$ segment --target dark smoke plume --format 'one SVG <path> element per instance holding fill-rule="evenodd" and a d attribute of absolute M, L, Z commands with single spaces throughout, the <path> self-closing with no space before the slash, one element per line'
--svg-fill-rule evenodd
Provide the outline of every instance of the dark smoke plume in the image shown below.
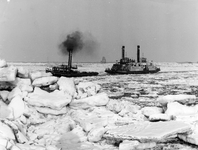
<path fill-rule="evenodd" d="M 70 50 L 73 54 L 74 53 L 77 51 L 82 49 L 83 48 L 82 33 L 78 31 L 76 31 L 68 35 L 67 36 L 66 40 L 61 43 L 60 48 L 63 53 L 63 54 L 67 54 Z"/>
<path fill-rule="evenodd" d="M 76 31 L 72 33 L 68 35 L 67 35 L 66 39 L 59 45 L 59 47 L 62 53 L 67 55 L 70 50 L 73 53 L 77 53 L 78 51 L 82 51 L 84 53 L 90 54 L 97 49 L 98 45 L 98 44 L 93 36 L 89 33 L 83 33 L 79 31 Z"/>

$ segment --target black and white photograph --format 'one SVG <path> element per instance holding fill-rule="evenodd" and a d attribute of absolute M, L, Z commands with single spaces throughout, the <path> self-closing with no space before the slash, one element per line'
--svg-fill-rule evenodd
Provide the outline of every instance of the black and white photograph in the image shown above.
<path fill-rule="evenodd" d="M 0 0 L 0 150 L 198 150 L 198 0 Z"/>

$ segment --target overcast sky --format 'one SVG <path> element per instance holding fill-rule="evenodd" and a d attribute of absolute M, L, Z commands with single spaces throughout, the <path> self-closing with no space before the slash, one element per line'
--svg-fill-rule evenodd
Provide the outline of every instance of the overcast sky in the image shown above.
<path fill-rule="evenodd" d="M 161 62 L 198 61 L 198 0 L 12 0 L 8 1 L 4 0 L 0 0 L 0 58 L 6 59 L 7 61 L 48 62 L 58 61 L 59 62 L 67 61 L 67 56 L 60 53 L 59 46 L 65 39 L 67 35 L 75 31 L 80 31 L 90 35 L 97 44 L 93 52 L 87 54 L 85 50 L 75 54 L 73 60 L 77 62 L 96 62 L 100 61 L 104 55 L 108 61 L 117 61 L 121 56 L 121 47 L 125 44 L 127 56 L 132 58 L 136 58 L 136 47 L 140 44 L 141 53 L 150 60 Z"/>

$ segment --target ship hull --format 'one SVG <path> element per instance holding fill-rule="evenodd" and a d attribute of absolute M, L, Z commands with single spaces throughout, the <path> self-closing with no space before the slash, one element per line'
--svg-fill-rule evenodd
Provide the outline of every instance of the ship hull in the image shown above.
<path fill-rule="evenodd" d="M 47 72 L 51 72 L 53 76 L 62 77 L 60 76 L 69 77 L 77 77 L 92 76 L 96 76 L 99 74 L 96 72 L 80 72 L 76 71 L 66 72 L 61 72 L 49 71 Z"/>
<path fill-rule="evenodd" d="M 151 70 L 147 71 L 149 70 L 137 71 L 124 71 L 120 70 L 119 72 L 119 70 L 115 71 L 111 70 L 105 70 L 106 73 L 111 74 L 149 74 L 156 73 L 160 71 L 160 69 L 156 69 L 158 70 Z"/>

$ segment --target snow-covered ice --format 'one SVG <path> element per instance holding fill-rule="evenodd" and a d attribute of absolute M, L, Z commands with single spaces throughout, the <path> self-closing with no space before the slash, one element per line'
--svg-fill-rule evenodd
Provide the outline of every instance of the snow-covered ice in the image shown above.
<path fill-rule="evenodd" d="M 154 74 L 136 75 L 109 75 L 104 72 L 105 68 L 111 67 L 112 63 L 77 63 L 79 71 L 96 71 L 100 74 L 94 77 L 64 78 L 60 78 L 54 77 L 50 74 L 45 73 L 45 68 L 59 63 L 10 63 L 3 62 L 1 70 L 9 72 L 5 77 L 0 78 L 0 97 L 1 95 L 0 112 L 1 121 L 0 146 L 4 149 L 28 149 L 57 150 L 62 148 L 64 150 L 83 150 L 87 149 L 106 150 L 119 150 L 130 149 L 129 147 L 136 149 L 144 149 L 148 148 L 155 149 L 160 149 L 165 148 L 170 150 L 172 146 L 176 149 L 197 149 L 197 135 L 198 107 L 197 103 L 198 89 L 198 63 L 156 63 L 162 70 L 158 73 Z M 8 70 L 10 66 L 14 67 L 14 71 L 10 72 Z M 188 143 L 195 144 L 194 146 L 186 144 Z M 183 145 L 182 141 L 188 142 Z"/>

